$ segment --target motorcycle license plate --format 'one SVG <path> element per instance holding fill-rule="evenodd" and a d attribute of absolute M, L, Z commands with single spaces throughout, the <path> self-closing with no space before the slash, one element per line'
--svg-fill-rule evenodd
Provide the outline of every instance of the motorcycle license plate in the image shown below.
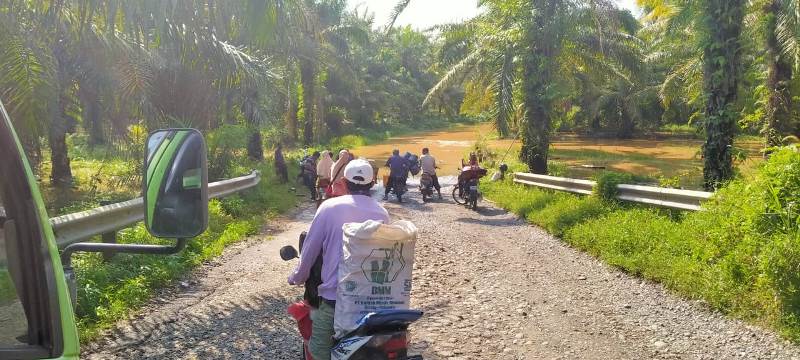
<path fill-rule="evenodd" d="M 471 186 L 468 188 L 472 191 L 476 191 L 478 190 L 478 186 Z"/>

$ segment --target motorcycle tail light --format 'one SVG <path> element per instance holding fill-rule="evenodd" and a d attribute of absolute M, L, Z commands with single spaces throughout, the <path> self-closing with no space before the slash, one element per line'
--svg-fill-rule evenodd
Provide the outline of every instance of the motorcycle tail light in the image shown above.
<path fill-rule="evenodd" d="M 407 356 L 407 346 L 408 344 L 405 332 L 393 332 L 395 333 L 377 335 L 372 338 L 367 345 L 368 348 L 379 349 L 381 353 L 385 354 L 386 358 L 391 360 L 402 359 Z"/>

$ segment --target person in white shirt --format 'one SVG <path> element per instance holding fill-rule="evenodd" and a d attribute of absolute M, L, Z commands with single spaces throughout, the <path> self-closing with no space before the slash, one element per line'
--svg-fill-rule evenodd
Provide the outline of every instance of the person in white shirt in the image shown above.
<path fill-rule="evenodd" d="M 422 155 L 419 160 L 420 164 L 423 174 L 427 174 L 431 176 L 433 185 L 437 192 L 440 200 L 442 199 L 441 188 L 436 174 L 436 170 L 438 167 L 436 164 L 436 160 L 433 156 L 429 154 L 429 148 L 422 148 Z"/>

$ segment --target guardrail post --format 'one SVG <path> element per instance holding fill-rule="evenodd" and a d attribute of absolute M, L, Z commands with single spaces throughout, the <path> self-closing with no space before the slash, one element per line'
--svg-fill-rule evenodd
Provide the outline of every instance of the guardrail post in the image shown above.
<path fill-rule="evenodd" d="M 115 230 L 110 232 L 101 234 L 101 241 L 104 243 L 117 243 L 117 233 Z M 107 250 L 102 253 L 103 260 L 107 262 L 112 260 L 116 253 L 115 251 L 111 250 Z M 112 204 L 112 201 L 100 201 L 100 206 L 104 206 Z"/>

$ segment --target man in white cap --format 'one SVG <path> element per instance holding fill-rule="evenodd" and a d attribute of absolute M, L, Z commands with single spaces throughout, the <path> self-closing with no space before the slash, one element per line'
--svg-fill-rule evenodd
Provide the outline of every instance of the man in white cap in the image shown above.
<path fill-rule="evenodd" d="M 389 213 L 376 201 L 370 197 L 370 190 L 373 184 L 374 173 L 370 163 L 361 159 L 355 159 L 347 165 L 344 172 L 349 194 L 330 199 L 322 203 L 318 209 L 304 242 L 299 265 L 289 277 L 288 282 L 293 285 L 303 284 L 309 277 L 311 269 L 319 255 L 322 255 L 322 283 L 318 288 L 320 299 L 320 307 L 312 312 L 312 333 L 309 343 L 309 350 L 315 360 L 330 360 L 334 332 L 333 322 L 338 280 L 338 265 L 342 255 L 343 232 L 342 228 L 345 223 L 359 223 L 371 220 L 389 223 Z"/>

